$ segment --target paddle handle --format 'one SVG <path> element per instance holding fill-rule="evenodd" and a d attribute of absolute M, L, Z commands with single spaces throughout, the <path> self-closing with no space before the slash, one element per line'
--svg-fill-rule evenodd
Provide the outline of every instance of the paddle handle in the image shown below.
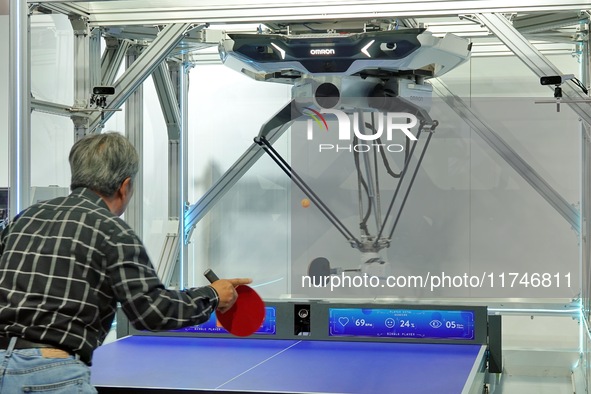
<path fill-rule="evenodd" d="M 214 283 L 215 281 L 219 280 L 219 278 L 211 269 L 207 269 L 204 273 L 204 276 L 207 278 L 210 283 Z"/>

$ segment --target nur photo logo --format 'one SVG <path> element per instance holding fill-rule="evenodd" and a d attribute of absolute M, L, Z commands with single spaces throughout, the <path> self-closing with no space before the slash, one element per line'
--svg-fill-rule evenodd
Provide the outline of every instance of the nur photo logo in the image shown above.
<path fill-rule="evenodd" d="M 350 144 L 336 144 L 322 143 L 318 145 L 319 152 L 328 151 L 368 152 L 373 149 L 383 149 L 394 153 L 403 151 L 405 146 L 395 143 L 379 143 L 385 134 L 386 141 L 391 142 L 395 133 L 402 132 L 409 140 L 416 141 L 417 137 L 410 130 L 418 124 L 418 120 L 415 115 L 404 112 L 391 112 L 383 113 L 379 112 L 367 113 L 353 112 L 352 119 L 346 112 L 335 109 L 326 109 L 322 108 L 317 110 L 307 106 L 302 113 L 310 117 L 307 121 L 307 140 L 312 141 L 314 137 L 314 129 L 330 132 L 328 123 L 325 115 L 332 115 L 336 117 L 338 129 L 337 133 L 339 141 L 350 141 Z M 365 133 L 366 127 L 360 127 L 360 124 L 365 124 L 365 119 L 373 115 L 374 126 L 371 134 Z M 352 143 L 356 139 L 362 143 Z"/>

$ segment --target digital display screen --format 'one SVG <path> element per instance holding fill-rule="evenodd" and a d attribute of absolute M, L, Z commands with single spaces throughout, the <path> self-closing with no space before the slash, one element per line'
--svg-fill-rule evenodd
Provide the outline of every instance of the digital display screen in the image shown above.
<path fill-rule="evenodd" d="M 188 327 L 173 331 L 176 332 L 182 332 L 214 334 L 218 333 L 221 334 L 229 334 L 229 332 L 220 325 L 214 312 L 208 321 L 199 325 Z M 261 326 L 254 334 L 272 335 L 276 334 L 276 307 L 265 307 L 265 318 Z"/>
<path fill-rule="evenodd" d="M 395 338 L 428 339 L 474 340 L 475 336 L 475 312 L 470 310 L 436 310 L 382 309 L 342 308 L 329 308 L 329 336 L 389 337 Z"/>

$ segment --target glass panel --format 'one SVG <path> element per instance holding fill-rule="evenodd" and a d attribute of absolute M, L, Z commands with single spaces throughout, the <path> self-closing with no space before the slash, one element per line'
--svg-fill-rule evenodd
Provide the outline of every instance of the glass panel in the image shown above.
<path fill-rule="evenodd" d="M 580 134 L 578 117 L 567 107 L 557 113 L 553 104 L 535 104 L 537 100 L 552 98 L 552 91 L 540 86 L 537 78 L 514 57 L 476 58 L 446 76 L 444 82 L 486 127 L 476 131 L 457 109 L 435 95 L 429 115 L 439 121 L 389 245 L 375 256 L 352 246 L 307 198 L 268 158 L 261 159 L 220 201 L 196 228 L 192 245 L 195 282 L 206 265 L 221 270 L 221 276 L 248 275 L 263 283 L 276 280 L 282 285 L 269 288 L 269 294 L 327 298 L 406 297 L 429 299 L 436 297 L 538 298 L 553 297 L 570 298 L 579 293 L 579 240 L 571 219 L 563 217 L 552 204 L 577 207 L 580 190 Z M 225 93 L 223 111 L 208 92 L 206 80 L 198 82 L 200 101 L 197 132 L 200 141 L 191 143 L 196 149 L 190 167 L 197 173 L 209 168 L 195 183 L 194 197 L 198 198 L 236 159 L 268 117 L 249 115 L 265 107 L 258 97 L 273 97 L 268 84 L 253 82 L 245 78 L 230 80 L 235 74 L 229 74 L 217 91 Z M 292 138 L 306 135 L 307 121 L 302 119 L 274 145 L 343 222 L 358 237 L 361 220 L 367 211 L 367 201 L 359 187 L 353 151 L 319 152 L 317 144 L 311 150 Z M 375 286 L 367 282 L 339 289 L 302 289 L 302 277 L 310 273 L 310 265 L 316 258 L 327 258 L 332 277 L 342 275 L 352 278 L 365 274 L 381 277 Z M 397 184 L 382 171 L 381 215 L 385 215 Z M 389 151 L 391 171 L 399 172 L 404 164 L 404 153 Z M 512 149 L 508 157 L 502 158 L 502 144 L 485 142 L 488 131 L 494 133 Z M 407 283 L 394 288 L 385 282 L 386 274 L 405 277 Z M 220 69 L 204 65 L 201 69 L 213 82 Z M 401 195 L 394 206 L 385 234 L 390 230 L 401 203 Z M 378 223 L 373 219 L 366 224 L 375 235 L 378 231 Z M 370 266 L 366 262 L 376 257 L 387 265 Z M 558 57 L 557 62 L 573 67 L 577 63 Z M 279 268 L 273 261 L 285 261 L 289 272 Z M 408 282 L 420 275 L 425 285 Z M 284 226 L 288 226 L 287 241 L 282 241 Z M 537 175 L 532 184 L 528 180 L 531 170 Z M 335 120 L 329 120 L 328 129 L 338 127 Z M 371 164 L 381 160 L 380 156 L 370 156 Z M 417 144 L 416 161 L 424 143 Z M 517 70 L 510 76 L 504 75 L 506 69 Z M 403 139 L 395 143 L 409 149 Z"/>
<path fill-rule="evenodd" d="M 204 284 L 202 273 L 207 267 L 213 268 L 220 277 L 254 277 L 256 286 L 266 284 L 260 288 L 261 294 L 268 297 L 276 297 L 287 292 L 289 221 L 287 198 L 289 191 L 289 181 L 270 159 L 263 157 L 225 195 L 196 227 L 191 239 L 189 262 L 189 283 Z M 290 85 L 270 84 L 261 84 L 220 65 L 196 66 L 190 73 L 191 87 L 189 93 L 189 200 L 194 204 L 252 144 L 262 125 L 290 100 Z M 277 143 L 284 153 L 288 151 L 288 137 Z"/>
<path fill-rule="evenodd" d="M 56 14 L 40 15 L 35 14 L 31 18 L 31 32 L 30 36 L 31 42 L 31 90 L 33 97 L 40 100 L 68 105 L 72 105 L 74 100 L 73 95 L 74 55 L 74 40 L 73 31 L 67 15 Z"/>
<path fill-rule="evenodd" d="M 320 203 L 295 215 L 297 203 L 306 197 L 298 190 L 292 187 L 292 289 L 297 297 L 327 298 L 398 297 L 434 298 L 480 297 L 495 298 L 575 298 L 579 292 L 579 252 L 578 213 L 565 219 L 551 203 L 568 210 L 578 203 L 580 172 L 580 138 L 578 117 L 568 108 L 555 113 L 555 105 L 535 104 L 539 99 L 532 97 L 515 98 L 499 97 L 458 98 L 451 107 L 446 100 L 434 99 L 429 113 L 438 123 L 403 209 L 404 191 L 408 189 L 419 154 L 426 145 L 425 138 L 419 137 L 416 150 L 405 175 L 400 195 L 396 194 L 399 180 L 388 176 L 388 167 L 399 174 L 404 153 L 386 149 L 397 140 L 384 137 L 377 146 L 367 141 L 342 140 L 339 135 L 343 125 L 329 119 L 327 132 L 314 130 L 314 139 L 295 137 L 308 135 L 305 122 L 297 122 L 292 133 L 292 166 L 350 233 L 343 234 L 323 215 Z M 378 231 L 374 224 L 375 210 L 369 208 L 369 195 L 375 196 L 384 213 L 389 202 L 397 195 L 396 205 L 384 227 L 388 235 L 400 211 L 400 219 L 391 239 L 375 241 Z M 485 125 L 476 130 L 463 111 L 460 101 L 468 105 L 474 117 Z M 386 166 L 380 152 L 386 151 L 390 164 Z M 492 135 L 507 141 L 507 145 L 496 142 Z M 365 123 L 369 122 L 369 113 L 365 113 Z M 418 136 L 418 126 L 411 131 Z"/>
<path fill-rule="evenodd" d="M 225 172 L 252 143 L 262 125 L 267 121 L 290 100 L 290 85 L 271 83 L 260 83 L 221 65 L 204 65 L 193 68 L 190 73 L 189 108 L 189 168 L 195 180 L 195 188 L 189 188 L 189 201 L 196 201 L 206 189 L 200 181 L 206 174 L 208 168 L 213 168 L 220 173 Z"/>
<path fill-rule="evenodd" d="M 234 185 L 196 227 L 191 240 L 191 260 L 195 265 L 194 278 L 195 283 L 203 282 L 202 273 L 205 267 L 210 267 L 221 277 L 250 277 L 254 279 L 253 285 L 262 296 L 268 298 L 277 298 L 288 293 L 290 228 L 290 208 L 287 203 L 290 191 L 289 179 L 281 172 L 269 158 L 263 156 L 243 178 Z M 287 138 L 277 143 L 285 153 Z"/>
<path fill-rule="evenodd" d="M 33 111 L 31 115 L 31 130 L 32 134 L 31 143 L 31 183 L 32 187 L 44 187 L 52 185 L 62 187 L 69 188 L 70 184 L 70 170 L 68 160 L 69 151 L 73 144 L 73 124 L 70 118 Z"/>

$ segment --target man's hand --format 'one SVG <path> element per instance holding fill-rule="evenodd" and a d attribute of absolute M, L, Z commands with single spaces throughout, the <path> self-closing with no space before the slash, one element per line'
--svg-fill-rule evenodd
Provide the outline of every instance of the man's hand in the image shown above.
<path fill-rule="evenodd" d="M 236 286 L 250 284 L 253 280 L 249 278 L 234 278 L 232 279 L 221 279 L 214 282 L 209 286 L 214 288 L 217 293 L 219 297 L 218 310 L 220 313 L 224 313 L 232 307 L 236 300 L 238 295 L 235 289 Z"/>

